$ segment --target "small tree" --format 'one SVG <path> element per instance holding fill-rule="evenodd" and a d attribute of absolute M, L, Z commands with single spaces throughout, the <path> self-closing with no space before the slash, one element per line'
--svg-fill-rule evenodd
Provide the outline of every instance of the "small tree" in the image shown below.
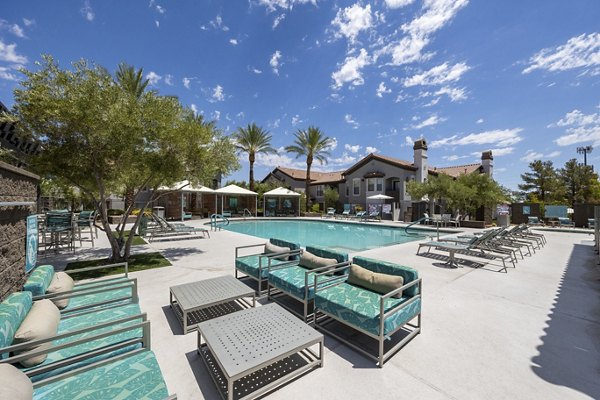
<path fill-rule="evenodd" d="M 590 166 L 579 164 L 576 159 L 571 159 L 565 163 L 564 167 L 557 172 L 560 180 L 566 189 L 566 200 L 571 207 L 578 203 L 592 203 L 600 200 L 599 189 L 598 175 L 594 172 Z"/>
<path fill-rule="evenodd" d="M 529 164 L 530 172 L 526 172 L 520 176 L 524 183 L 518 185 L 519 189 L 527 193 L 527 196 L 530 201 L 538 201 L 542 203 L 549 203 L 555 201 L 560 201 L 564 195 L 563 187 L 558 178 L 557 173 L 553 165 L 552 161 L 546 161 L 536 160 Z"/>
<path fill-rule="evenodd" d="M 336 208 L 339 200 L 339 195 L 338 190 L 330 187 L 326 187 L 324 191 L 324 202 L 325 208 Z"/>
<path fill-rule="evenodd" d="M 41 142 L 43 150 L 31 160 L 33 169 L 42 175 L 76 187 L 94 205 L 111 246 L 111 261 L 127 260 L 134 235 L 124 242 L 124 224 L 118 228 L 116 239 L 108 220 L 107 200 L 111 193 L 122 193 L 125 187 L 134 187 L 133 203 L 124 211 L 124 221 L 131 213 L 142 189 L 151 188 L 154 194 L 141 205 L 142 210 L 160 196 L 156 189 L 160 186 L 172 186 L 175 182 L 188 179 L 194 183 L 209 181 L 219 172 L 228 173 L 238 166 L 235 150 L 231 142 L 216 129 L 199 124 L 191 110 L 183 108 L 177 98 L 160 96 L 154 92 L 143 92 L 139 98 L 127 94 L 104 68 L 81 61 L 73 64 L 73 70 L 62 70 L 50 56 L 45 56 L 38 71 L 22 70 L 26 78 L 15 92 L 15 114 L 20 119 L 19 128 Z M 132 230 L 136 230 L 144 213 L 139 213 Z"/>

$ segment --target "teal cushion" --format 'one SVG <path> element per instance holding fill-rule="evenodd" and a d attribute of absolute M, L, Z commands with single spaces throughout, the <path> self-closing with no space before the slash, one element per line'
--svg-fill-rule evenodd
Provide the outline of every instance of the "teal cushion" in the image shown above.
<path fill-rule="evenodd" d="M 249 256 L 238 257 L 235 261 L 235 265 L 237 269 L 252 277 L 259 278 L 259 260 L 262 256 L 262 265 L 260 266 L 261 272 L 261 279 L 268 279 L 268 265 L 269 259 L 263 255 L 251 255 Z M 288 262 L 286 259 L 285 261 L 272 258 L 271 263 L 272 266 Z"/>
<path fill-rule="evenodd" d="M 24 286 L 23 290 L 26 291 L 31 292 L 33 296 L 39 296 L 44 295 L 53 278 L 54 274 L 54 268 L 50 265 L 44 265 L 36 267 L 27 280 Z"/>
<path fill-rule="evenodd" d="M 271 271 L 269 277 L 269 283 L 286 293 L 290 294 L 300 299 L 305 299 L 305 272 L 311 271 L 301 266 L 292 266 Z M 314 272 L 309 272 L 308 281 L 308 299 L 314 298 Z"/>
<path fill-rule="evenodd" d="M 380 295 L 371 291 L 345 283 L 317 291 L 315 297 L 315 308 L 331 315 L 351 326 L 362 329 L 375 335 L 379 335 L 380 317 Z M 384 322 L 384 334 L 392 333 L 397 328 L 405 324 L 421 312 L 421 299 L 417 299 L 408 306 L 386 318 Z M 409 300 L 409 298 L 404 297 L 400 298 L 387 298 L 384 302 L 384 313 L 395 307 Z"/>
<path fill-rule="evenodd" d="M 392 275 L 399 275 L 403 277 L 405 285 L 417 279 L 418 279 L 418 272 L 412 268 L 379 260 L 359 256 L 353 258 L 353 262 L 361 266 L 362 267 L 374 272 Z M 418 285 L 414 285 L 403 291 L 403 296 L 411 297 L 418 294 Z"/>
<path fill-rule="evenodd" d="M 120 297 L 132 297 L 132 287 L 125 288 L 110 290 L 98 293 L 80 296 L 72 297 L 69 302 L 68 306 L 62 311 L 65 313 L 78 307 L 90 305 L 96 303 L 108 301 Z M 83 284 L 76 285 L 73 291 L 88 290 L 93 290 L 98 285 L 104 282 L 116 285 L 123 284 L 128 282 L 126 278 L 119 278 L 117 279 L 113 279 L 106 281 L 99 281 Z M 131 298 L 129 299 L 114 303 L 109 303 L 108 306 L 113 306 L 116 304 L 122 304 L 131 302 Z M 97 289 L 107 289 L 105 288 L 99 288 Z"/>
<path fill-rule="evenodd" d="M 0 304 L 0 348 L 6 347 L 11 345 L 13 341 L 15 333 L 25 318 L 32 306 L 32 294 L 29 292 L 18 292 L 10 295 Z M 1 354 L 0 358 L 4 358 Z"/>
<path fill-rule="evenodd" d="M 42 386 L 34 389 L 33 400 L 95 399 L 165 399 L 168 395 L 168 391 L 153 351 L 147 350 L 133 355 L 92 369 Z"/>
<path fill-rule="evenodd" d="M 316 255 L 323 258 L 334 258 L 339 263 L 346 262 L 349 258 L 347 253 L 338 252 L 325 247 L 315 246 L 306 246 L 306 251 Z"/>
<path fill-rule="evenodd" d="M 288 247 L 291 251 L 300 249 L 300 245 L 296 243 L 290 242 L 283 240 L 275 238 L 270 238 L 269 241 L 273 244 L 277 246 L 284 247 Z M 299 255 L 295 255 L 290 257 L 290 260 L 299 260 Z"/>
<path fill-rule="evenodd" d="M 61 319 L 57 334 L 66 333 L 134 315 L 139 315 L 141 312 L 138 304 L 133 303 L 99 310 Z M 48 358 L 40 365 L 45 365 L 71 357 L 106 346 L 120 343 L 129 339 L 142 337 L 143 333 L 141 327 L 133 330 L 119 333 L 104 338 L 89 341 L 70 347 L 48 353 Z M 33 382 L 82 366 L 86 365 L 141 346 L 137 343 L 112 352 L 81 361 L 71 366 L 68 366 L 31 377 Z M 124 323 L 103 328 L 57 340 L 52 343 L 58 345 L 89 337 L 133 324 L 142 322 L 142 318 Z"/>

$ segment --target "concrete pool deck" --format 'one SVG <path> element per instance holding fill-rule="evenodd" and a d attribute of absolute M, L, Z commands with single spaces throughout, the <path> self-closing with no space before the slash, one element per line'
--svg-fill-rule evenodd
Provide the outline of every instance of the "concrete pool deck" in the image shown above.
<path fill-rule="evenodd" d="M 485 264 L 480 260 L 457 255 L 463 268 L 449 269 L 441 266 L 447 259 L 447 254 L 437 251 L 416 255 L 419 241 L 354 253 L 410 266 L 418 270 L 423 280 L 423 330 L 380 369 L 370 360 L 326 335 L 325 367 L 309 373 L 268 396 L 273 399 L 325 398 L 330 399 L 483 399 L 575 399 L 600 398 L 600 270 L 593 247 L 593 236 L 581 233 L 543 231 L 549 243 L 534 255 L 518 261 L 516 269 L 508 267 L 508 273 L 498 272 L 502 267 L 496 262 Z M 196 350 L 196 333 L 183 335 L 179 323 L 169 307 L 169 286 L 234 273 L 234 248 L 241 245 L 261 243 L 263 239 L 226 231 L 217 231 L 208 239 L 155 242 L 146 246 L 135 246 L 134 251 L 161 251 L 174 265 L 170 267 L 131 273 L 139 282 L 140 305 L 152 323 L 152 348 L 156 354 L 170 393 L 177 393 L 179 399 L 218 399 L 218 394 Z M 52 263 L 59 269 L 69 260 L 106 255 L 108 242 L 101 232 L 95 249 L 78 249 L 74 255 L 40 258 L 39 263 Z M 191 221 L 189 225 L 200 225 L 205 221 Z"/>

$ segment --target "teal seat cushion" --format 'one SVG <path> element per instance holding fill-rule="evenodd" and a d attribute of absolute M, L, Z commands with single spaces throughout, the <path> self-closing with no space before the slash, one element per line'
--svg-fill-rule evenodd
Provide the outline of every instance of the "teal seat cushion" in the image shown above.
<path fill-rule="evenodd" d="M 116 303 L 110 303 L 106 306 L 111 306 L 124 303 L 131 301 L 132 293 L 132 286 L 127 288 L 115 289 L 87 295 L 72 297 L 69 302 L 68 306 L 62 310 L 63 314 L 78 307 L 86 306 L 97 303 L 109 301 L 121 297 L 130 297 L 130 299 L 121 301 Z M 102 282 L 92 282 L 94 283 L 79 284 L 74 287 L 74 291 L 87 290 L 92 290 Z M 128 282 L 125 277 L 118 279 L 107 281 L 115 285 L 123 284 Z M 97 289 L 107 289 L 105 287 Z"/>
<path fill-rule="evenodd" d="M 54 276 L 54 270 L 53 266 L 49 265 L 44 265 L 36 267 L 27 280 L 24 286 L 23 290 L 26 291 L 31 292 L 33 296 L 39 296 L 44 295 Z"/>
<path fill-rule="evenodd" d="M 380 315 L 380 295 L 371 291 L 345 283 L 317 291 L 315 297 L 315 308 L 331 315 L 351 326 L 359 328 L 375 335 L 379 335 Z M 421 312 L 421 300 L 417 299 L 408 306 L 386 318 L 384 322 L 384 334 L 392 333 L 397 328 L 405 324 Z M 400 298 L 387 298 L 384 303 L 384 313 L 410 299 L 406 297 Z"/>
<path fill-rule="evenodd" d="M 291 294 L 300 299 L 305 299 L 305 272 L 311 271 L 301 266 L 292 266 L 271 271 L 269 277 L 269 283 L 286 293 Z M 309 272 L 308 281 L 308 300 L 314 298 L 314 272 Z"/>
<path fill-rule="evenodd" d="M 70 332 L 127 317 L 141 314 L 138 303 L 133 303 L 99 310 L 61 319 L 57 334 Z M 110 345 L 117 344 L 133 338 L 141 338 L 143 334 L 141 327 L 130 331 L 118 333 L 104 338 L 92 340 L 70 347 L 48 353 L 48 358 L 40 365 L 45 365 Z M 42 374 L 36 375 L 31 378 L 34 382 L 80 366 L 86 365 L 141 346 L 137 343 L 126 347 L 79 362 L 72 366 L 65 367 Z M 58 345 L 82 339 L 137 323 L 142 322 L 141 318 L 103 328 L 57 340 L 52 343 Z"/>
<path fill-rule="evenodd" d="M 403 277 L 405 285 L 418 279 L 418 272 L 412 268 L 384 261 L 358 256 L 353 258 L 353 263 L 357 264 L 362 267 L 374 272 L 393 275 L 399 275 Z M 402 295 L 409 297 L 415 296 L 418 292 L 418 285 L 414 285 L 404 290 Z"/>
<path fill-rule="evenodd" d="M 165 399 L 168 395 L 168 391 L 155 356 L 149 349 L 133 355 L 51 383 L 34 389 L 33 400 L 102 399 L 124 399 L 128 400 L 149 399 Z"/>
<path fill-rule="evenodd" d="M 263 255 L 251 255 L 249 256 L 238 257 L 235 261 L 235 265 L 237 269 L 252 277 L 259 278 L 259 260 L 262 256 L 262 265 L 260 266 L 261 272 L 261 279 L 268 279 L 268 265 L 269 259 Z M 272 258 L 271 262 L 272 267 L 289 261 L 285 261 Z"/>
<path fill-rule="evenodd" d="M 29 292 L 19 292 L 9 295 L 0 305 L 0 348 L 10 346 L 13 342 L 15 333 L 25 318 L 32 306 L 32 294 Z M 0 358 L 4 358 L 2 354 L 0 354 Z"/>

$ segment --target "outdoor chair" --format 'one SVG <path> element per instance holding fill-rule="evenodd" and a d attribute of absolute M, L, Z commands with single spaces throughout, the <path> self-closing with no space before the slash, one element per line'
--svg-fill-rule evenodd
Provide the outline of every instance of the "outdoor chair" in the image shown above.
<path fill-rule="evenodd" d="M 421 331 L 421 310 L 422 282 L 416 270 L 405 266 L 363 257 L 354 257 L 351 266 L 345 265 L 332 270 L 316 274 L 314 282 L 315 295 L 313 321 L 316 328 L 322 330 L 368 357 L 377 361 L 379 367 Z M 375 355 L 357 341 L 351 340 L 350 335 L 354 336 L 352 331 L 357 331 L 377 341 L 378 349 Z M 335 328 L 335 322 L 341 323 L 342 328 Z M 402 333 L 407 335 L 400 339 Z M 412 322 L 416 317 L 417 323 Z M 349 327 L 351 332 L 346 332 Z"/>
<path fill-rule="evenodd" d="M 367 213 L 364 214 L 361 220 L 365 222 L 369 220 L 381 221 L 381 214 L 379 210 L 375 210 L 367 214 Z"/>
<path fill-rule="evenodd" d="M 324 218 L 335 218 L 335 208 L 330 208 L 332 207 L 328 208 L 327 209 L 326 214 L 323 215 Z"/>
<path fill-rule="evenodd" d="M 510 230 L 510 234 L 515 237 L 522 238 L 535 241 L 538 245 L 538 248 L 540 248 L 546 244 L 546 240 L 544 235 L 542 234 L 531 232 L 527 224 L 522 224 L 517 226 Z"/>
<path fill-rule="evenodd" d="M 365 215 L 367 215 L 367 211 L 358 211 L 357 213 L 356 211 L 355 218 L 360 219 L 364 218 Z"/>
<path fill-rule="evenodd" d="M 567 227 L 574 228 L 575 226 L 575 224 L 570 218 L 566 217 L 558 217 L 559 225 L 561 227 Z"/>
<path fill-rule="evenodd" d="M 263 290 L 264 285 L 268 285 L 269 271 L 269 267 L 277 265 L 296 265 L 302 251 L 299 244 L 289 242 L 271 237 L 267 243 L 262 243 L 253 245 L 241 246 L 235 248 L 235 278 L 242 280 L 249 279 L 257 282 L 257 287 L 256 293 L 260 298 L 263 294 Z M 246 254 L 251 249 L 252 253 Z"/>
<path fill-rule="evenodd" d="M 157 238 L 168 239 L 175 239 L 190 238 L 192 234 L 201 233 L 206 239 L 206 237 L 210 238 L 209 230 L 201 227 L 195 227 L 187 225 L 183 223 L 170 223 L 163 218 L 153 214 L 152 217 L 156 224 L 152 227 L 149 226 L 146 232 L 146 236 L 150 242 Z"/>
<path fill-rule="evenodd" d="M 462 215 L 458 214 L 453 218 L 451 218 L 446 222 L 450 225 L 453 225 L 458 228 L 459 227 L 460 227 L 461 216 Z"/>
<path fill-rule="evenodd" d="M 430 217 L 428 213 L 423 213 L 422 223 L 423 222 L 425 224 L 429 224 L 434 223 L 434 219 Z"/>
<path fill-rule="evenodd" d="M 182 215 L 182 219 L 185 220 L 191 220 L 193 215 L 192 214 L 191 212 L 183 211 Z"/>
<path fill-rule="evenodd" d="M 75 222 L 75 226 L 77 230 L 77 236 L 79 240 L 81 247 L 82 245 L 82 235 L 85 231 L 89 232 L 92 247 L 94 247 L 94 234 L 97 239 L 98 237 L 98 230 L 95 224 L 96 215 L 96 211 L 81 211 L 77 217 Z"/>
<path fill-rule="evenodd" d="M 349 264 L 348 259 L 348 254 L 334 251 L 326 248 L 314 246 L 307 246 L 305 251 L 301 253 L 300 258 L 294 265 L 271 265 L 268 269 L 269 282 L 268 293 L 268 299 L 275 301 L 293 313 L 301 317 L 306 323 L 310 317 L 309 308 L 313 305 L 314 295 L 314 277 L 316 273 L 322 272 Z M 291 298 L 303 304 L 303 313 L 299 313 L 283 301 L 286 297 Z"/>
<path fill-rule="evenodd" d="M 0 306 L 0 323 L 3 328 L 0 332 L 0 359 L 21 369 L 35 382 L 59 375 L 145 346 L 149 337 L 143 324 L 147 319 L 145 314 L 141 314 L 138 304 L 133 303 L 90 310 L 73 315 L 63 315 L 49 299 L 34 301 L 30 292 L 18 292 L 10 295 Z"/>
<path fill-rule="evenodd" d="M 55 252 L 65 247 L 69 250 L 74 249 L 74 227 L 73 214 L 67 210 L 56 210 L 58 211 L 47 212 L 44 218 L 45 224 L 41 229 L 42 240 L 39 247 L 43 246 L 46 251 L 52 248 Z"/>
<path fill-rule="evenodd" d="M 590 229 L 594 229 L 595 227 L 595 219 L 593 218 L 588 218 L 587 221 L 587 227 Z"/>
<path fill-rule="evenodd" d="M 344 208 L 343 212 L 341 213 L 341 217 L 346 218 L 346 219 L 350 217 L 351 209 L 349 208 Z"/>
<path fill-rule="evenodd" d="M 538 218 L 539 217 L 532 216 L 528 216 L 528 225 L 533 226 L 543 226 L 544 224 L 545 223 Z"/>
<path fill-rule="evenodd" d="M 56 273 L 51 265 L 44 265 L 36 267 L 31 273 L 24 285 L 23 290 L 31 293 L 34 301 L 48 299 L 52 301 L 61 311 L 63 315 L 76 313 L 95 308 L 100 308 L 129 303 L 138 303 L 137 278 L 128 278 L 128 263 L 119 263 L 85 268 Z M 124 268 L 124 274 L 80 282 L 74 281 L 69 274 L 74 274 L 108 268 Z"/>

